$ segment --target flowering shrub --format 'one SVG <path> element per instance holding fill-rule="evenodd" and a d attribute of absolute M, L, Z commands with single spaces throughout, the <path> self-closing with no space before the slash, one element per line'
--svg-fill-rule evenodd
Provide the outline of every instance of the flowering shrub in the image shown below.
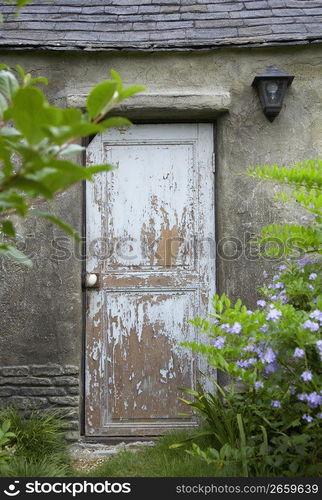
<path fill-rule="evenodd" d="M 208 363 L 244 383 L 250 391 L 254 391 L 262 404 L 269 408 L 272 416 L 276 416 L 272 408 L 280 408 L 282 414 L 290 404 L 292 415 L 299 420 L 312 423 L 322 418 L 321 408 L 322 398 L 321 368 L 322 352 L 322 311 L 318 309 L 308 312 L 295 309 L 292 305 L 280 302 L 268 303 L 264 300 L 258 300 L 259 309 L 250 312 L 239 300 L 233 308 L 228 298 L 224 294 L 221 298 L 215 295 L 214 302 L 215 313 L 213 322 L 196 318 L 192 323 L 202 332 L 206 332 L 214 341 L 211 346 L 192 342 L 185 345 L 207 356 Z"/>
<path fill-rule="evenodd" d="M 234 409 L 236 414 L 241 414 L 253 444 L 263 441 L 260 426 L 264 425 L 270 440 L 270 451 L 266 459 L 274 471 L 276 460 L 274 446 L 283 440 L 284 456 L 279 454 L 277 464 L 292 464 L 291 472 L 295 473 L 301 467 L 301 474 L 308 461 L 318 454 L 319 430 L 322 417 L 322 372 L 321 368 L 322 354 L 322 312 L 319 308 L 308 311 L 298 310 L 293 306 L 282 301 L 268 302 L 264 300 L 258 300 L 259 309 L 250 312 L 239 299 L 233 307 L 228 297 L 224 296 L 214 296 L 212 321 L 198 318 L 192 321 L 202 334 L 206 333 L 212 340 L 211 345 L 192 342 L 183 344 L 204 355 L 210 365 L 229 375 L 232 385 L 231 389 L 225 396 Z M 242 394 L 235 393 L 233 389 L 235 380 L 242 382 L 244 386 Z M 293 443 L 298 441 L 306 451 L 299 455 L 295 455 Z"/>
<path fill-rule="evenodd" d="M 246 430 L 242 439 L 237 436 L 237 445 L 232 448 L 229 442 L 220 450 L 209 449 L 203 452 L 195 443 L 191 453 L 218 465 L 221 452 L 242 462 L 242 471 L 255 475 L 316 475 L 321 468 L 322 374 L 322 275 L 321 271 L 322 237 L 322 161 L 311 160 L 292 167 L 258 167 L 247 172 L 252 176 L 280 181 L 295 187 L 289 196 L 309 213 L 302 217 L 300 225 L 267 226 L 261 232 L 258 242 L 265 243 L 265 252 L 274 255 L 279 250 L 273 245 L 266 245 L 268 241 L 282 243 L 286 259 L 271 282 L 260 290 L 264 298 L 257 301 L 257 310 L 250 311 L 239 299 L 233 306 L 228 297 L 216 295 L 213 300 L 214 313 L 207 319 L 196 318 L 192 322 L 202 334 L 206 334 L 210 340 L 209 344 L 192 342 L 182 344 L 207 357 L 208 364 L 227 375 L 230 381 L 230 387 L 219 388 L 226 405 L 228 418 L 236 417 Z M 199 392 L 193 394 L 195 401 L 188 403 L 209 419 L 211 405 L 217 404 L 212 395 Z M 236 392 L 236 382 L 240 382 L 243 388 L 241 393 Z M 288 202 L 289 198 L 284 192 L 278 196 Z M 258 469 L 259 456 L 263 468 Z"/>

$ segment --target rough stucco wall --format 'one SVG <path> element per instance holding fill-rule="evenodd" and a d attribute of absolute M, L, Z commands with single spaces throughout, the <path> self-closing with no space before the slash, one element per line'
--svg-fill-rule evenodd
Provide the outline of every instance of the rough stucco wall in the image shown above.
<path fill-rule="evenodd" d="M 57 261 L 54 257 L 64 255 L 54 248 L 52 243 L 54 239 L 60 244 L 57 238 L 64 238 L 64 246 L 72 251 L 74 244 L 65 234 L 46 221 L 31 217 L 24 221 L 18 220 L 18 234 L 21 238 L 23 246 L 21 248 L 33 259 L 33 267 L 30 269 L 6 259 L 1 259 L 0 270 L 0 312 L 1 316 L 0 355 L 0 366 L 53 363 L 79 365 L 81 350 L 81 259 L 73 258 Z M 80 231 L 81 225 L 81 193 L 78 187 L 73 187 L 69 193 L 65 193 L 52 203 L 53 211 Z"/>
<path fill-rule="evenodd" d="M 126 84 L 144 84 L 150 92 L 181 92 L 185 90 L 210 93 L 219 89 L 232 92 L 231 111 L 219 118 L 217 129 L 217 240 L 232 236 L 243 241 L 248 233 L 255 233 L 264 224 L 285 219 L 289 221 L 294 218 L 294 210 L 272 200 L 273 185 L 238 176 L 249 165 L 268 163 L 288 163 L 316 156 L 321 152 L 322 140 L 321 128 L 322 104 L 320 97 L 322 90 L 322 46 L 301 47 L 291 48 L 243 49 L 194 52 L 141 54 L 112 52 L 106 53 L 32 53 L 28 52 L 3 53 L 0 60 L 11 65 L 18 63 L 37 74 L 47 76 L 50 81 L 47 92 L 51 101 L 64 105 L 68 96 L 86 94 L 92 85 L 106 78 L 111 67 L 119 71 Z M 1 272 L 1 306 L 0 365 L 23 365 L 35 363 L 81 364 L 81 259 L 71 258 L 57 263 L 50 257 L 52 253 L 51 242 L 53 235 L 62 236 L 61 232 L 43 221 L 31 220 L 20 225 L 20 234 L 36 234 L 37 238 L 30 243 L 35 254 L 33 270 L 25 270 L 20 265 L 3 262 Z M 241 296 L 251 305 L 255 297 L 255 290 L 262 282 L 263 263 L 242 256 L 234 260 L 218 259 L 218 290 L 234 297 Z M 262 114 L 257 95 L 250 85 L 254 76 L 270 65 L 276 65 L 296 75 L 286 97 L 283 110 L 272 124 Z M 77 187 L 57 200 L 55 210 L 77 228 L 81 228 L 81 188 Z M 265 266 L 271 271 L 272 265 L 268 261 Z"/>

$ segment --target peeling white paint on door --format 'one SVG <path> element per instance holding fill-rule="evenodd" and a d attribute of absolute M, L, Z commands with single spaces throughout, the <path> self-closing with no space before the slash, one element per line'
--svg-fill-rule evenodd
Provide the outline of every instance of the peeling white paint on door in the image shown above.
<path fill-rule="evenodd" d="M 214 293 L 215 271 L 213 148 L 213 129 L 211 124 L 167 124 L 163 125 L 140 125 L 97 136 L 89 146 L 87 154 L 88 163 L 110 162 L 119 166 L 118 170 L 98 176 L 93 185 L 87 184 L 87 271 L 99 274 L 100 290 L 88 290 L 87 338 L 86 343 L 86 433 L 94 435 L 128 435 L 157 434 L 171 427 L 191 426 L 193 416 L 183 417 L 180 413 L 187 412 L 187 407 L 178 401 L 178 387 L 196 387 L 196 363 L 190 352 L 179 345 L 184 340 L 194 340 L 195 333 L 188 320 L 198 315 L 206 314 L 209 297 Z"/>

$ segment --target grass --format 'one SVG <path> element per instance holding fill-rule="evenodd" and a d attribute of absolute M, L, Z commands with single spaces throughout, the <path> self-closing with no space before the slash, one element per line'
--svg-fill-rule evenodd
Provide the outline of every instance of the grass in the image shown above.
<path fill-rule="evenodd" d="M 12 454 L 12 458 L 4 470 L 0 471 L 0 475 L 12 477 L 52 477 L 69 475 L 71 468 L 71 462 L 68 452 L 68 444 L 65 439 L 64 420 L 60 412 L 56 411 L 44 412 L 35 411 L 28 415 L 21 412 L 14 408 L 8 407 L 0 412 L 0 426 L 3 421 L 9 420 L 11 424 L 10 430 L 16 435 L 11 444 Z"/>
<path fill-rule="evenodd" d="M 86 477 L 214 477 L 215 473 L 213 466 L 209 465 L 197 458 L 189 455 L 184 450 L 191 445 L 189 443 L 185 448 L 169 449 L 170 444 L 181 442 L 190 435 L 185 432 L 171 432 L 156 441 L 155 447 L 142 447 L 141 451 L 135 452 L 126 450 L 107 460 L 102 464 L 91 470 Z"/>
<path fill-rule="evenodd" d="M 147 446 L 136 452 L 125 450 L 110 458 L 86 473 L 76 470 L 69 456 L 67 443 L 64 437 L 64 422 L 62 416 L 55 411 L 46 413 L 34 412 L 28 416 L 13 408 L 8 408 L 0 412 L 0 424 L 6 420 L 10 420 L 12 432 L 16 435 L 11 444 L 12 456 L 8 468 L 2 470 L 2 475 L 9 477 L 69 477 L 73 476 L 100 477 L 216 477 L 215 467 L 185 452 L 192 446 L 189 440 L 183 447 L 170 449 L 170 445 L 184 441 L 196 434 L 196 430 L 189 433 L 181 431 L 171 432 L 156 440 L 155 446 Z M 199 437 L 198 444 L 203 448 L 210 446 L 209 437 Z"/>

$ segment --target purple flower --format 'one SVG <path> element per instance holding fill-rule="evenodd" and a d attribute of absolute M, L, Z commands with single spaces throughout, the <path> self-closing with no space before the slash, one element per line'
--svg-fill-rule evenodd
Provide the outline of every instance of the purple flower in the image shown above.
<path fill-rule="evenodd" d="M 299 394 L 297 397 L 298 400 L 301 401 L 306 401 L 308 397 L 308 394 L 302 393 L 303 394 Z"/>
<path fill-rule="evenodd" d="M 280 274 L 277 274 L 273 276 L 273 281 L 275 281 L 279 279 L 280 278 Z"/>
<path fill-rule="evenodd" d="M 253 313 L 253 311 L 249 310 L 247 310 L 247 314 L 250 315 L 254 314 Z"/>
<path fill-rule="evenodd" d="M 296 390 L 294 386 L 290 386 L 290 391 L 291 395 L 295 395 L 296 394 Z"/>
<path fill-rule="evenodd" d="M 276 400 L 272 400 L 271 402 L 271 406 L 277 408 L 281 408 L 281 404 L 280 401 Z"/>
<path fill-rule="evenodd" d="M 255 344 L 251 343 L 252 344 L 248 344 L 244 349 L 243 347 L 243 351 L 248 352 L 257 352 L 257 348 L 256 348 Z"/>
<path fill-rule="evenodd" d="M 280 289 L 284 289 L 284 284 L 281 282 L 276 282 L 278 283 L 268 285 L 268 288 L 271 289 L 276 290 Z"/>
<path fill-rule="evenodd" d="M 221 336 L 217 336 L 215 340 L 213 345 L 218 349 L 222 349 L 226 341 L 227 340 L 223 337 Z"/>
<path fill-rule="evenodd" d="M 261 360 L 264 362 L 269 363 L 267 364 L 273 363 L 276 359 L 276 354 L 271 347 L 267 347 L 267 348 L 263 356 L 261 356 Z"/>
<path fill-rule="evenodd" d="M 309 275 L 309 279 L 311 280 L 315 280 L 317 278 L 317 274 L 316 273 L 312 273 Z"/>
<path fill-rule="evenodd" d="M 273 373 L 277 370 L 278 364 L 275 362 L 271 363 L 269 363 L 265 368 L 265 373 L 268 374 Z"/>
<path fill-rule="evenodd" d="M 309 424 L 310 423 L 313 421 L 313 418 L 310 416 L 306 414 L 305 413 L 302 417 L 302 419 L 306 420 Z"/>
<path fill-rule="evenodd" d="M 257 301 L 257 305 L 261 307 L 265 307 L 266 305 L 266 301 L 261 299 Z"/>
<path fill-rule="evenodd" d="M 242 328 L 239 322 L 235 322 L 233 326 L 228 329 L 229 332 L 233 334 L 239 334 L 241 332 Z"/>
<path fill-rule="evenodd" d="M 279 310 L 274 308 L 272 308 L 268 313 L 266 317 L 266 319 L 267 321 L 272 320 L 273 322 L 278 320 L 278 319 L 282 314 L 283 313 Z"/>
<path fill-rule="evenodd" d="M 311 259 L 309 259 L 306 257 L 302 258 L 302 259 L 298 261 L 298 266 L 302 267 L 306 265 L 311 264 L 313 263 Z"/>
<path fill-rule="evenodd" d="M 322 419 L 322 413 L 319 413 L 315 416 L 319 419 Z"/>
<path fill-rule="evenodd" d="M 231 326 L 227 323 L 221 325 L 221 329 L 224 331 L 228 331 L 228 330 L 230 327 Z"/>
<path fill-rule="evenodd" d="M 316 345 L 319 352 L 319 355 L 322 362 L 322 340 L 320 340 L 316 342 Z"/>
<path fill-rule="evenodd" d="M 306 221 L 307 220 L 307 216 L 301 216 L 300 220 L 301 218 L 301 221 Z"/>
<path fill-rule="evenodd" d="M 298 348 L 295 348 L 293 356 L 295 358 L 303 358 L 305 354 L 305 351 L 304 350 L 297 347 Z"/>
<path fill-rule="evenodd" d="M 308 395 L 307 396 L 307 401 L 310 408 L 317 408 L 322 402 L 322 396 L 320 396 L 317 392 L 313 392 Z"/>
<path fill-rule="evenodd" d="M 318 350 L 322 350 L 322 340 L 318 340 L 316 343 L 316 345 L 318 349 Z"/>
<path fill-rule="evenodd" d="M 249 368 L 249 366 L 257 362 L 257 359 L 255 358 L 248 358 L 250 359 L 243 360 L 239 360 L 237 361 L 237 365 L 241 368 L 245 368 L 245 369 Z"/>
<path fill-rule="evenodd" d="M 287 269 L 287 266 L 283 264 L 283 266 L 282 264 L 279 268 L 280 271 L 283 271 Z"/>
<path fill-rule="evenodd" d="M 303 324 L 303 327 L 306 329 L 308 329 L 313 332 L 317 331 L 319 328 L 320 327 L 318 323 L 315 322 L 310 320 L 306 320 Z"/>
<path fill-rule="evenodd" d="M 257 390 L 264 387 L 264 383 L 261 381 L 257 381 L 254 383 L 254 387 L 256 391 Z"/>
<path fill-rule="evenodd" d="M 266 333 L 268 329 L 268 325 L 267 324 L 263 324 L 261 328 L 260 327 L 260 331 L 265 333 L 265 331 Z"/>
<path fill-rule="evenodd" d="M 322 311 L 321 311 L 317 309 L 315 310 L 310 314 L 310 318 L 317 320 L 320 322 L 322 322 Z"/>
<path fill-rule="evenodd" d="M 301 374 L 301 378 L 306 382 L 311 381 L 313 377 L 311 372 L 307 370 L 308 371 L 305 371 Z"/>
<path fill-rule="evenodd" d="M 279 299 L 282 304 L 284 304 L 288 303 L 288 296 L 283 294 L 284 295 L 280 294 L 280 298 Z"/>
<path fill-rule="evenodd" d="M 238 367 L 243 368 L 248 368 L 248 366 L 249 366 L 247 361 L 245 360 L 238 360 L 236 363 Z"/>

